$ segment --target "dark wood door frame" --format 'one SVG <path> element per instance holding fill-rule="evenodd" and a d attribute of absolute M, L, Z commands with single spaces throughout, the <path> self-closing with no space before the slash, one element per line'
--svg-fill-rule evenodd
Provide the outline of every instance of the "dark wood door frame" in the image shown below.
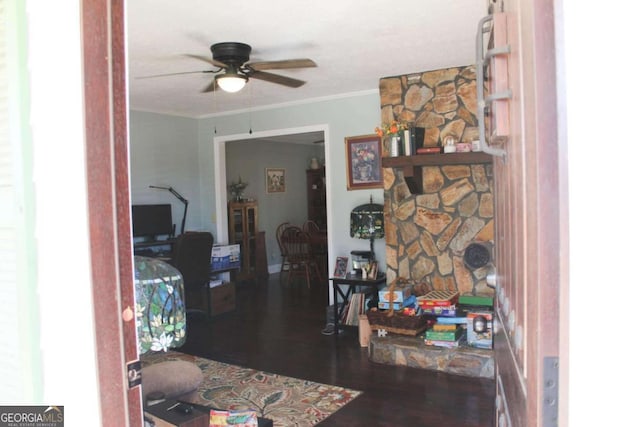
<path fill-rule="evenodd" d="M 81 10 L 83 49 L 88 207 L 93 297 L 96 334 L 97 364 L 101 405 L 102 426 L 143 426 L 140 387 L 128 388 L 125 365 L 138 358 L 134 317 L 123 321 L 123 312 L 135 312 L 130 224 L 127 105 L 126 80 L 124 0 L 83 0 Z"/>

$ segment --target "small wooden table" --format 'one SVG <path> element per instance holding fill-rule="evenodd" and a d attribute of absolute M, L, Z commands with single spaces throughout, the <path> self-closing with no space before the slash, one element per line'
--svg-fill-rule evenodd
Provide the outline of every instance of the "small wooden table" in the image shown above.
<path fill-rule="evenodd" d="M 344 310 L 344 305 L 339 308 L 338 303 L 338 294 L 342 297 L 343 301 L 348 302 L 351 295 L 355 292 L 358 287 L 370 288 L 364 293 L 368 294 L 376 292 L 379 290 L 379 286 L 386 284 L 386 275 L 383 273 L 378 273 L 376 279 L 364 279 L 359 275 L 354 275 L 348 274 L 345 278 L 333 277 L 330 279 L 333 283 L 334 324 L 334 334 L 339 334 L 340 318 Z M 346 293 L 339 287 L 342 285 L 347 286 Z"/>

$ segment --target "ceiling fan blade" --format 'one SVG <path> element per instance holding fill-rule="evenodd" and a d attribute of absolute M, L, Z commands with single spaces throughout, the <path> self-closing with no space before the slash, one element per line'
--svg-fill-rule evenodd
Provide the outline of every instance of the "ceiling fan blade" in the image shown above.
<path fill-rule="evenodd" d="M 249 77 L 290 87 L 295 88 L 299 87 L 305 84 L 307 82 L 289 77 L 261 71 L 254 71 L 249 74 Z"/>
<path fill-rule="evenodd" d="M 216 91 L 218 88 L 217 82 L 214 78 L 213 81 L 206 87 L 200 92 L 202 93 L 206 93 Z"/>
<path fill-rule="evenodd" d="M 245 65 L 254 70 L 266 70 L 281 69 L 304 68 L 308 68 L 317 66 L 313 60 L 309 59 L 301 58 L 303 59 L 294 59 L 275 61 L 269 61 L 249 63 Z"/>
<path fill-rule="evenodd" d="M 229 66 L 228 65 L 224 63 L 203 55 L 185 54 L 185 56 L 203 61 L 208 63 L 209 64 L 219 68 L 225 69 Z"/>
<path fill-rule="evenodd" d="M 202 70 L 200 71 L 192 71 L 184 72 L 170 73 L 154 75 L 136 77 L 136 79 L 142 79 L 151 78 L 162 77 L 180 75 L 188 74 L 209 73 L 214 73 L 218 71 L 210 70 Z"/>

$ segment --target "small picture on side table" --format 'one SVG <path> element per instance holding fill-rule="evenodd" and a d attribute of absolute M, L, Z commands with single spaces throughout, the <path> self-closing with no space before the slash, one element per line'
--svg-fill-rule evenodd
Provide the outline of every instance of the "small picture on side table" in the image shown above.
<path fill-rule="evenodd" d="M 348 261 L 348 257 L 337 257 L 334 272 L 334 277 L 339 278 L 345 278 L 347 275 Z"/>
<path fill-rule="evenodd" d="M 367 271 L 367 279 L 371 280 L 375 280 L 377 277 L 378 268 L 378 264 L 377 261 L 374 261 L 369 264 L 369 268 Z"/>

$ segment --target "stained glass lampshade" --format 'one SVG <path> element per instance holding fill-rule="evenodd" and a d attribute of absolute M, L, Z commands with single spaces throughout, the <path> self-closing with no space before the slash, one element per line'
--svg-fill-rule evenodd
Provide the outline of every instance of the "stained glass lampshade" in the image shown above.
<path fill-rule="evenodd" d="M 139 353 L 143 354 L 149 351 L 166 351 L 170 348 L 180 347 L 186 341 L 186 312 L 184 300 L 184 286 L 183 277 L 177 269 L 169 264 L 157 259 L 139 256 L 134 256 L 134 263 L 135 270 L 136 320 Z"/>

